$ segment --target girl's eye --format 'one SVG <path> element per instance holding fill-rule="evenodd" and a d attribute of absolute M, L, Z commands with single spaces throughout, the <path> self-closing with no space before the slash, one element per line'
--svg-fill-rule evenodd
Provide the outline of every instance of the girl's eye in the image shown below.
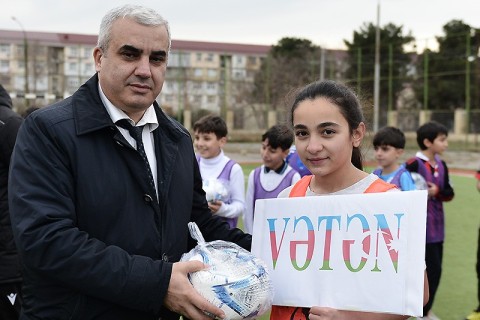
<path fill-rule="evenodd" d="M 323 130 L 322 134 L 326 136 L 330 136 L 334 134 L 335 132 L 334 130 L 330 129 L 326 129 L 324 130 Z"/>
<path fill-rule="evenodd" d="M 308 133 L 305 131 L 299 131 L 301 130 L 295 132 L 295 134 L 296 137 L 303 137 L 307 135 Z"/>

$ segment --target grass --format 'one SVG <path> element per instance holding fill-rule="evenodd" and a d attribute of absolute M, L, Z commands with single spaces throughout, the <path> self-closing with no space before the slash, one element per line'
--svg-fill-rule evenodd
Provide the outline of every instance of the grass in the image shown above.
<path fill-rule="evenodd" d="M 443 272 L 440 284 L 433 307 L 433 311 L 439 318 L 449 320 L 457 320 L 464 319 L 477 305 L 477 279 L 475 271 L 478 232 L 480 223 L 480 195 L 476 189 L 476 181 L 474 177 L 451 175 L 452 184 L 455 190 L 455 198 L 450 202 L 445 202 L 446 222 L 446 238 L 444 244 Z M 260 164 L 241 164 L 247 181 L 249 173 Z M 265 320 L 270 319 L 267 314 L 258 319 Z M 240 228 L 242 223 L 240 218 Z"/>

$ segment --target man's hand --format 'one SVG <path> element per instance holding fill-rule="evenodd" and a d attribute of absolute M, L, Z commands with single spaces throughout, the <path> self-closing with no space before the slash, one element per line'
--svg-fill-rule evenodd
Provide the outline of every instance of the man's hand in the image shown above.
<path fill-rule="evenodd" d="M 186 262 L 178 262 L 173 264 L 172 272 L 169 285 L 164 303 L 167 308 L 192 320 L 207 320 L 216 317 L 222 320 L 225 316 L 224 312 L 219 308 L 210 303 L 195 290 L 188 279 L 187 275 L 189 273 L 205 269 L 207 266 L 199 261 L 188 261 Z M 211 313 L 211 316 L 206 315 Z"/>

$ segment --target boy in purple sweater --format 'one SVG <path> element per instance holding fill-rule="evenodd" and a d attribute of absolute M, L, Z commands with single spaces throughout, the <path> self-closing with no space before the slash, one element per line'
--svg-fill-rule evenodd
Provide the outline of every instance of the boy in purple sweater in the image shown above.
<path fill-rule="evenodd" d="M 445 234 L 445 226 L 443 202 L 452 200 L 454 196 L 454 191 L 450 183 L 447 165 L 439 156 L 448 148 L 448 129 L 443 125 L 434 121 L 430 121 L 421 126 L 417 130 L 417 142 L 421 150 L 417 152 L 416 156 L 408 160 L 406 164 L 407 171 L 419 173 L 424 178 L 428 186 L 427 218 L 426 235 L 426 248 L 425 253 L 426 269 L 429 285 L 429 301 L 424 307 L 423 315 L 429 319 L 438 319 L 431 311 L 437 289 L 440 281 L 442 268 L 443 245 Z"/>

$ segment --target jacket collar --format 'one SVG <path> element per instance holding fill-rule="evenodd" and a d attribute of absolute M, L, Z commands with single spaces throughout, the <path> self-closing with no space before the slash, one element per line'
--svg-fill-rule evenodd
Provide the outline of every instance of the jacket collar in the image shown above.
<path fill-rule="evenodd" d="M 73 113 L 75 121 L 76 131 L 78 135 L 82 135 L 105 128 L 114 127 L 115 126 L 101 100 L 99 91 L 98 90 L 98 74 L 95 74 L 72 95 L 72 101 Z M 182 126 L 174 120 L 164 114 L 156 101 L 153 103 L 159 125 L 159 127 L 163 127 L 168 134 L 172 139 L 176 140 L 180 139 L 180 137 L 188 134 Z"/>

